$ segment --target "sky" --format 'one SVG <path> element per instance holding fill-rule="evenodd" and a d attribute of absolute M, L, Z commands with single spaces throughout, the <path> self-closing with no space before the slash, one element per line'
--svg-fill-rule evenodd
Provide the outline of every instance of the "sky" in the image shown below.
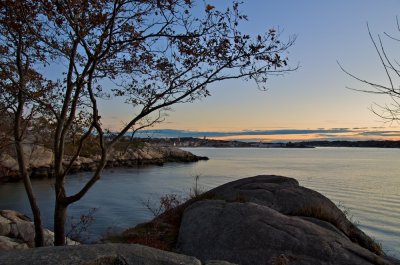
<path fill-rule="evenodd" d="M 400 37 L 396 24 L 396 16 L 400 8 L 400 0 L 282 0 L 278 1 L 260 0 L 244 0 L 240 10 L 249 16 L 249 21 L 242 25 L 242 31 L 254 35 L 262 33 L 272 27 L 281 31 L 282 39 L 287 40 L 292 34 L 297 36 L 296 42 L 289 50 L 289 63 L 293 66 L 299 65 L 299 69 L 284 76 L 271 77 L 267 84 L 268 91 L 260 91 L 254 83 L 234 80 L 210 85 L 211 96 L 194 103 L 175 105 L 163 124 L 151 129 L 160 130 L 171 129 L 179 135 L 189 132 L 214 138 L 228 139 L 277 140 L 341 139 L 355 140 L 360 139 L 400 139 L 400 125 L 396 123 L 390 124 L 384 122 L 369 109 L 374 102 L 379 104 L 390 103 L 390 98 L 353 91 L 345 87 L 366 88 L 363 84 L 346 75 L 339 67 L 338 62 L 348 71 L 363 78 L 380 83 L 386 83 L 385 74 L 368 34 L 367 22 L 373 35 L 387 32 Z M 129 107 L 120 105 L 116 108 L 112 102 L 105 102 L 104 123 L 116 130 L 128 116 L 131 111 Z M 395 43 L 387 38 L 383 38 L 385 46 L 397 56 Z M 231 1 L 213 0 L 212 4 L 220 8 Z"/>

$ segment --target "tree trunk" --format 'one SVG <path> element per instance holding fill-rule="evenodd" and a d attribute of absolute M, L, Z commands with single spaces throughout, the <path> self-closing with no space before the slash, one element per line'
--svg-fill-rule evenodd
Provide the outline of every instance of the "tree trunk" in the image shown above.
<path fill-rule="evenodd" d="M 60 199 L 61 198 L 57 198 L 56 201 L 54 216 L 54 235 L 55 233 L 54 244 L 56 246 L 62 246 L 66 244 L 65 231 L 65 224 L 67 213 L 67 205 L 64 204 Z"/>
<path fill-rule="evenodd" d="M 24 100 L 21 93 L 19 93 L 18 98 L 18 105 L 16 113 L 15 111 L 14 132 L 14 146 L 15 146 L 20 175 L 23 179 L 24 185 L 28 198 L 34 219 L 35 235 L 35 247 L 39 247 L 44 246 L 43 226 L 42 223 L 40 210 L 33 192 L 32 186 L 29 174 L 27 170 L 27 166 L 23 150 L 22 141 L 22 134 L 24 133 L 21 127 L 21 122 L 23 111 L 24 104 Z"/>
<path fill-rule="evenodd" d="M 20 174 L 23 179 L 24 186 L 27 194 L 32 212 L 34 218 L 35 238 L 35 247 L 40 247 L 44 246 L 43 226 L 42 223 L 40 210 L 37 204 L 36 198 L 35 198 L 32 187 L 28 171 L 27 170 L 21 142 L 17 140 L 15 144 L 16 149 L 17 157 L 19 165 L 19 170 Z"/>

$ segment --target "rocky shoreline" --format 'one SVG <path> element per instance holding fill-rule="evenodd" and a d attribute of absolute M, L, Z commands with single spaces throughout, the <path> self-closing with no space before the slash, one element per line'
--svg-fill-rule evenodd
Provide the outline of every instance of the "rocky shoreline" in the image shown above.
<path fill-rule="evenodd" d="M 0 210 L 0 251 L 10 250 L 15 249 L 26 249 L 34 247 L 34 236 L 35 234 L 34 225 L 30 218 L 23 214 L 12 210 Z M 44 246 L 53 246 L 54 237 L 54 233 L 47 229 L 43 229 L 44 241 Z M 67 239 L 67 245 L 79 245 L 79 243 L 73 240 Z"/>
<path fill-rule="evenodd" d="M 241 179 L 220 186 L 195 197 L 184 203 L 158 216 L 154 220 L 127 230 L 119 236 L 120 242 L 110 241 L 104 244 L 41 248 L 20 250 L 0 251 L 0 259 L 3 265 L 26 264 L 80 264 L 105 265 L 120 264 L 175 265 L 179 264 L 218 265 L 238 264 L 245 265 L 263 264 L 304 265 L 314 264 L 325 265 L 363 265 L 374 264 L 399 265 L 400 261 L 386 255 L 378 244 L 348 220 L 345 214 L 331 201 L 319 193 L 301 186 L 295 179 L 271 175 L 265 175 Z M 155 243 L 169 245 L 168 251 L 148 247 Z M 138 245 L 138 239 L 147 239 L 139 241 L 148 246 Z"/>
<path fill-rule="evenodd" d="M 121 167 L 134 167 L 146 165 L 156 165 L 161 166 L 165 163 L 170 162 L 195 162 L 201 160 L 208 160 L 208 158 L 195 155 L 189 152 L 173 147 L 161 147 L 149 145 L 145 145 L 144 147 L 135 149 L 130 149 L 125 152 L 119 152 L 115 151 L 110 153 L 107 160 L 106 168 Z M 50 150 L 40 146 L 24 145 L 24 152 L 27 158 L 29 166 L 28 170 L 30 174 L 31 179 L 40 178 L 49 178 L 53 176 L 53 170 L 52 166 L 53 160 L 53 154 Z M 0 155 L 0 183 L 9 182 L 21 181 L 18 170 L 18 164 L 16 159 L 9 155 L 4 153 Z M 75 173 L 85 171 L 93 171 L 96 167 L 100 160 L 100 156 L 84 157 L 81 156 L 74 162 L 70 173 Z M 65 166 L 69 163 L 68 156 L 64 161 Z"/>

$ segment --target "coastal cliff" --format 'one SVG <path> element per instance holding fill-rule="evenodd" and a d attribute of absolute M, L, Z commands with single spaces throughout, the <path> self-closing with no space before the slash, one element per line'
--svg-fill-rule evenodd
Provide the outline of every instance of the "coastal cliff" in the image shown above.
<path fill-rule="evenodd" d="M 140 148 L 129 149 L 125 152 L 113 150 L 108 156 L 106 168 L 117 167 L 133 167 L 147 165 L 162 165 L 167 162 L 195 162 L 201 160 L 208 160 L 208 158 L 195 155 L 189 152 L 173 147 L 162 147 L 146 144 Z M 24 152 L 28 162 L 30 175 L 31 179 L 40 178 L 52 177 L 53 173 L 52 162 L 53 164 L 53 154 L 51 150 L 37 145 L 30 145 L 26 144 L 24 147 Z M 21 180 L 18 171 L 18 164 L 15 158 L 11 155 L 3 152 L 0 156 L 0 182 L 12 182 Z M 82 171 L 91 171 L 95 169 L 101 158 L 97 154 L 89 157 L 80 156 L 74 163 L 70 173 L 74 173 Z M 69 163 L 69 157 L 65 157 L 64 164 Z"/>

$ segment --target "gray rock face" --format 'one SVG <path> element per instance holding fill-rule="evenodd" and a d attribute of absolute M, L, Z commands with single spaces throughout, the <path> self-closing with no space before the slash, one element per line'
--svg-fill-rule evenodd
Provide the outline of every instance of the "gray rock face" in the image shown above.
<path fill-rule="evenodd" d="M 16 160 L 7 154 L 0 154 L 0 183 L 2 182 L 11 181 L 15 180 L 19 178 L 18 165 Z"/>
<path fill-rule="evenodd" d="M 249 264 L 367 264 L 400 264 L 399 261 L 380 255 L 380 248 L 366 235 L 346 219 L 345 215 L 327 198 L 316 192 L 299 186 L 297 180 L 278 176 L 259 176 L 235 181 L 218 187 L 206 193 L 206 197 L 214 200 L 198 201 L 185 210 L 180 228 L 178 240 L 178 249 L 184 254 L 197 257 L 201 260 L 219 259 L 244 265 Z"/>
<path fill-rule="evenodd" d="M 25 155 L 28 159 L 30 168 L 43 168 L 50 167 L 50 166 L 54 159 L 52 151 L 44 147 L 35 145 L 24 145 L 24 151 Z"/>
<path fill-rule="evenodd" d="M 148 265 L 176 265 L 180 264 L 197 265 L 236 265 L 225 261 L 212 260 L 201 263 L 197 258 L 160 250 L 140 245 L 124 244 L 109 244 L 87 245 L 81 245 L 77 242 L 67 239 L 68 246 L 58 247 L 52 247 L 53 243 L 54 235 L 50 230 L 44 229 L 45 245 L 48 247 L 34 248 L 34 229 L 33 224 L 28 217 L 15 211 L 9 210 L 0 210 L 0 265 L 18 265 L 22 264 L 39 265 L 51 265 L 55 264 L 62 265 L 73 265 L 77 264 L 94 265 L 135 265 L 139 264 Z"/>
<path fill-rule="evenodd" d="M 18 212 L 10 210 L 0 210 L 0 250 L 22 249 L 34 247 L 34 238 L 35 234 L 34 225 L 28 217 Z M 45 246 L 52 246 L 54 241 L 54 233 L 47 229 L 43 229 L 44 236 Z M 75 245 L 80 243 L 67 239 L 67 244 L 71 245 Z"/>
<path fill-rule="evenodd" d="M 97 245 L 66 246 L 62 247 L 50 247 L 4 252 L 0 252 L 0 256 L 1 264 L 6 265 L 18 265 L 22 264 L 39 265 L 51 265 L 55 264 L 60 265 L 134 265 L 201 265 L 202 263 L 196 258 L 160 250 L 140 245 L 118 244 L 101 244 Z M 234 265 L 230 263 L 212 261 L 204 264 L 215 265 Z"/>

